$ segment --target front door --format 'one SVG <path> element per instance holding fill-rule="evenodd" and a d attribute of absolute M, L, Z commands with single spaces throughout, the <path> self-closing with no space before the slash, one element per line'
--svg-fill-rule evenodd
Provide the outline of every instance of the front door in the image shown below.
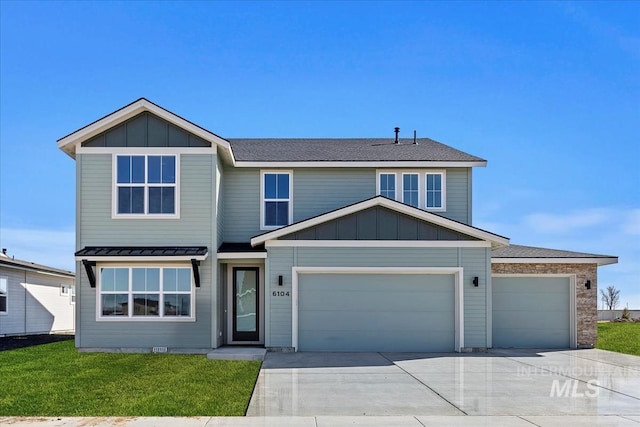
<path fill-rule="evenodd" d="M 233 294 L 232 331 L 233 341 L 259 341 L 259 271 L 258 267 L 233 267 Z"/>

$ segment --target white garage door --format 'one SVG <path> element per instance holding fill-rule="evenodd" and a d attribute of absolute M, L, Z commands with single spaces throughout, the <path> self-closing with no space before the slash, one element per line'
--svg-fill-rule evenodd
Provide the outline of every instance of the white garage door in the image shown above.
<path fill-rule="evenodd" d="M 492 322 L 493 348 L 569 348 L 571 344 L 571 304 L 570 279 L 566 277 L 494 277 L 492 279 L 492 309 L 493 317 Z"/>
<path fill-rule="evenodd" d="M 455 350 L 455 276 L 451 274 L 300 274 L 298 289 L 298 349 L 302 351 L 356 351 L 449 352 Z"/>

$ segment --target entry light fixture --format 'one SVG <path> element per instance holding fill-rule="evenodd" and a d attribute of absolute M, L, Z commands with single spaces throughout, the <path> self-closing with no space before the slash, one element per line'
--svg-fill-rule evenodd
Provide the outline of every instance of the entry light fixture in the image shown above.
<path fill-rule="evenodd" d="M 591 289 L 591 281 L 589 280 L 587 280 L 585 284 L 585 288 L 589 290 Z"/>
<path fill-rule="evenodd" d="M 278 277 L 278 286 L 283 286 L 283 277 L 284 276 L 280 275 Z"/>
<path fill-rule="evenodd" d="M 479 278 L 476 276 L 475 276 L 472 281 L 472 282 L 474 286 L 474 287 L 478 287 L 479 285 Z"/>

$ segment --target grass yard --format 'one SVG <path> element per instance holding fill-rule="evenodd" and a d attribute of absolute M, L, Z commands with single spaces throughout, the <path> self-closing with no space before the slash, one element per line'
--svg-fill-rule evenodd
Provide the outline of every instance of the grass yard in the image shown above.
<path fill-rule="evenodd" d="M 245 414 L 260 367 L 260 362 L 228 361 L 207 360 L 204 355 L 130 354 L 102 353 L 77 353 L 73 341 L 55 343 L 0 352 L 0 416 L 241 416 Z"/>
<path fill-rule="evenodd" d="M 614 323 L 604 322 L 598 324 L 598 339 L 596 348 L 634 355 L 640 356 L 640 323 Z"/>

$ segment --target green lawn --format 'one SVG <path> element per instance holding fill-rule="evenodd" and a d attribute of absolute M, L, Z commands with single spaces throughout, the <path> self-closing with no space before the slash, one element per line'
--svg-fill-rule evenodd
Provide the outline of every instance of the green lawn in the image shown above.
<path fill-rule="evenodd" d="M 640 356 L 640 323 L 613 323 L 606 322 L 602 323 L 598 323 L 598 339 L 596 348 L 634 355 Z"/>
<path fill-rule="evenodd" d="M 131 354 L 99 353 L 79 353 L 75 350 L 73 340 L 14 350 L 0 352 L 0 416 L 234 416 L 244 416 L 260 367 L 260 362 L 226 361 L 207 360 L 204 355 Z"/>

